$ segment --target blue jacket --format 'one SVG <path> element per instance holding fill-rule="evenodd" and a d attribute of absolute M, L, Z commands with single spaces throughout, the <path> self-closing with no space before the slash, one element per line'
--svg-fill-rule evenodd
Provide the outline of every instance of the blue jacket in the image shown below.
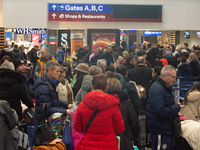
<path fill-rule="evenodd" d="M 63 50 L 60 50 L 55 52 L 55 57 L 54 57 L 58 62 L 58 63 L 62 64 L 64 59 L 64 54 Z"/>
<path fill-rule="evenodd" d="M 58 99 L 58 95 L 56 91 L 56 86 L 53 81 L 54 80 L 50 79 L 46 74 L 41 76 L 35 81 L 34 88 L 36 89 L 35 94 L 35 108 L 34 121 L 35 127 L 38 123 L 42 107 L 45 104 L 43 103 L 47 103 L 47 116 L 45 117 L 50 117 L 52 114 L 57 112 L 62 113 L 65 115 L 66 115 L 66 109 L 62 109 L 64 108 L 68 108 L 68 106 L 69 102 L 63 101 Z M 62 106 L 63 108 L 60 107 Z"/>
<path fill-rule="evenodd" d="M 105 53 L 101 55 L 98 59 L 105 59 L 107 62 L 107 66 L 110 66 L 111 63 L 113 63 L 113 56 L 112 55 L 107 53 L 106 51 Z"/>
<path fill-rule="evenodd" d="M 182 63 L 184 64 L 180 64 L 178 67 L 177 76 L 190 77 L 192 76 L 191 71 L 191 69 L 188 63 Z M 182 79 L 180 79 L 180 83 L 189 81 L 192 79 L 186 78 Z"/>
<path fill-rule="evenodd" d="M 165 82 L 164 82 L 159 76 L 155 82 L 154 82 L 149 91 L 147 102 L 147 122 L 149 129 L 150 133 L 157 134 L 169 135 L 173 135 L 173 130 L 170 126 L 168 122 L 173 122 L 175 118 L 180 110 L 180 106 L 179 104 L 175 104 L 174 98 L 172 94 L 172 90 L 166 86 Z"/>

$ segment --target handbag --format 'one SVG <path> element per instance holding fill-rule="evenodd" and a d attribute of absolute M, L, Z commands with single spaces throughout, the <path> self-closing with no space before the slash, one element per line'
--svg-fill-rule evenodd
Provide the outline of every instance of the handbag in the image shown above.
<path fill-rule="evenodd" d="M 63 144 L 62 139 L 57 139 L 59 138 L 56 139 L 52 141 L 46 145 L 39 146 L 35 146 L 34 145 L 33 150 L 67 150 L 64 143 Z"/>
<path fill-rule="evenodd" d="M 69 126 L 65 126 L 64 131 L 62 135 L 62 141 L 65 145 L 67 149 L 68 150 L 73 150 L 73 141 L 71 135 L 71 133 L 68 127 Z"/>
<path fill-rule="evenodd" d="M 45 118 L 47 110 L 47 104 L 45 103 L 42 108 L 40 118 L 39 117 L 38 125 L 36 126 L 33 138 L 33 145 L 38 146 L 42 145 L 46 145 L 50 142 L 55 139 L 55 135 L 51 128 L 51 126 L 48 120 L 48 119 Z"/>

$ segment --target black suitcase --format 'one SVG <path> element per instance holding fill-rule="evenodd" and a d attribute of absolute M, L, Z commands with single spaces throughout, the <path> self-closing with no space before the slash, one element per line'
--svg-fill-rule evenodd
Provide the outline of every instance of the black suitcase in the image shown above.
<path fill-rule="evenodd" d="M 174 150 L 193 150 L 188 143 L 187 140 L 182 137 L 178 137 L 180 138 L 176 139 L 175 143 Z"/>

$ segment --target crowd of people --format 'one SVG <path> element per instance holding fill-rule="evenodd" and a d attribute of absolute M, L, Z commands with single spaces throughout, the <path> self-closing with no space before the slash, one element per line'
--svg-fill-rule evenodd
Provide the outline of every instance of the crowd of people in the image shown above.
<path fill-rule="evenodd" d="M 141 45 L 136 43 L 130 50 L 116 47 L 114 42 L 102 49 L 97 45 L 92 52 L 87 44 L 83 47 L 77 46 L 72 54 L 59 46 L 53 57 L 47 44 L 40 49 L 36 44 L 27 55 L 23 52 L 23 47 L 14 46 L 12 50 L 7 44 L 0 53 L 0 99 L 6 101 L 9 105 L 5 104 L 4 102 L 0 103 L 0 107 L 6 106 L 14 109 L 17 113 L 19 121 L 22 119 L 22 102 L 29 108 L 35 107 L 34 121 L 34 125 L 37 126 L 43 105 L 47 103 L 47 113 L 49 118 L 53 114 L 58 112 L 70 117 L 74 117 L 73 126 L 72 139 L 74 139 L 74 149 L 100 149 L 108 149 L 117 150 L 118 146 L 115 136 L 117 135 L 121 137 L 120 146 L 120 150 L 133 150 L 133 140 L 135 145 L 140 147 L 140 136 L 141 128 L 139 124 L 140 116 L 146 114 L 148 130 L 151 136 L 152 149 L 156 150 L 157 148 L 170 150 L 174 150 L 174 135 L 173 130 L 169 123 L 173 121 L 179 112 L 183 109 L 183 114 L 188 119 L 196 120 L 192 113 L 193 107 L 199 107 L 199 83 L 191 91 L 180 91 L 180 96 L 185 97 L 183 103 L 175 104 L 172 92 L 172 88 L 177 76 L 190 77 L 196 77 L 200 80 L 200 49 L 194 45 L 190 51 L 186 42 L 182 47 L 179 43 L 175 48 L 173 44 L 166 48 L 145 42 Z M 84 133 L 88 122 L 95 110 L 99 110 L 86 134 L 77 134 L 77 132 Z M 13 118 L 1 115 L 2 122 L 10 131 L 15 125 L 10 125 L 8 120 Z M 30 62 L 31 68 L 31 72 L 29 77 L 25 77 L 27 62 Z M 2 144 L 4 140 L 2 136 L 0 147 L 3 149 L 8 149 L 6 143 Z M 79 106 L 74 113 L 71 109 L 74 105 Z M 5 108 L 0 111 L 3 114 L 9 111 Z M 195 115 L 199 115 L 199 109 L 196 109 Z M 192 79 L 181 79 L 182 82 Z M 42 56 L 38 57 L 37 50 Z"/>

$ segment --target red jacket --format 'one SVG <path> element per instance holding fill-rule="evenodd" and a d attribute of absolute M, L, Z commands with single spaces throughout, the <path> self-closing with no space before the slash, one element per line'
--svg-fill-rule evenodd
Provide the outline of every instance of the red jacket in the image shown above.
<path fill-rule="evenodd" d="M 78 149 L 76 146 L 76 150 L 118 150 L 117 142 L 115 136 L 115 132 L 119 134 L 125 130 L 124 123 L 122 116 L 120 112 L 119 108 L 122 107 L 118 97 L 117 95 L 113 96 L 105 93 L 94 91 L 85 95 L 82 102 L 78 105 L 77 112 L 74 123 L 74 129 L 79 132 L 81 132 L 85 131 L 86 125 L 88 121 L 92 115 L 95 109 L 99 109 L 100 110 L 92 122 L 92 123 L 84 137 L 83 141 L 78 144 L 82 145 Z"/>

